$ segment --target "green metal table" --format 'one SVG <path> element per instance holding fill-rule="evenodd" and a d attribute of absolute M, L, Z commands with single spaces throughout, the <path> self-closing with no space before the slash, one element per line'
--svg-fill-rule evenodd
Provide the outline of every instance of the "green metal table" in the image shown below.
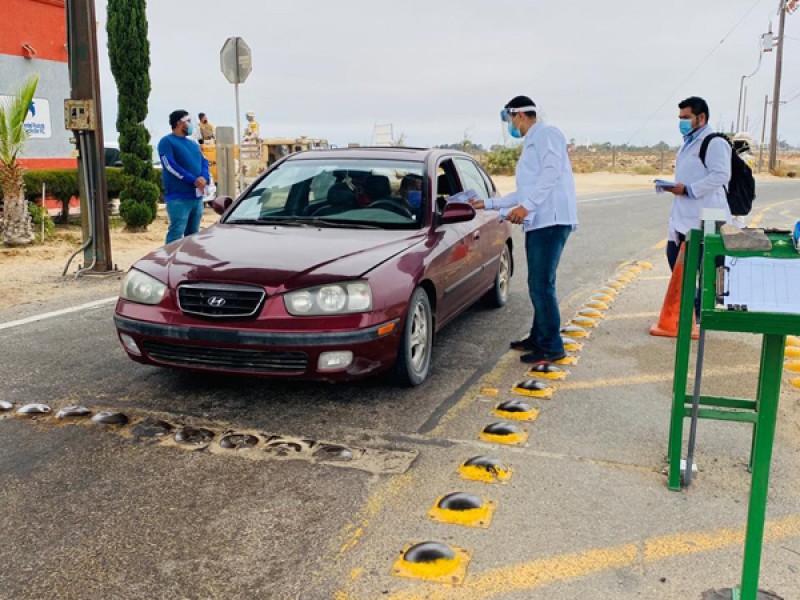
<path fill-rule="evenodd" d="M 800 334 L 800 314 L 772 313 L 731 310 L 717 306 L 717 269 L 725 256 L 800 259 L 789 235 L 769 235 L 773 248 L 768 251 L 727 251 L 719 234 L 704 234 L 699 230 L 693 230 L 687 235 L 685 263 L 675 360 L 672 412 L 668 447 L 669 475 L 668 488 L 675 491 L 681 490 L 681 456 L 683 439 L 684 419 L 691 416 L 693 395 L 687 392 L 688 372 L 691 344 L 692 320 L 702 251 L 702 272 L 706 274 L 701 280 L 699 322 L 701 330 L 743 332 L 763 335 L 756 399 L 751 399 L 700 395 L 697 418 L 748 423 L 753 426 L 750 463 L 752 475 L 741 587 L 734 591 L 734 599 L 749 600 L 757 599 L 770 470 L 778 407 L 786 339 L 788 334 Z M 686 471 L 694 467 L 687 462 Z"/>

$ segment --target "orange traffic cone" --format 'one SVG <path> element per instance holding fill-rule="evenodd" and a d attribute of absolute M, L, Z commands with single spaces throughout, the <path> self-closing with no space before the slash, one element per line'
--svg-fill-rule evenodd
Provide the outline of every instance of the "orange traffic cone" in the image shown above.
<path fill-rule="evenodd" d="M 670 337 L 677 337 L 681 297 L 685 258 L 684 254 L 685 244 L 681 244 L 679 252 L 664 300 L 660 316 L 659 321 L 650 328 L 650 334 L 655 336 Z M 692 339 L 698 339 L 699 332 L 695 323 L 694 310 L 693 313 L 693 324 Z"/>

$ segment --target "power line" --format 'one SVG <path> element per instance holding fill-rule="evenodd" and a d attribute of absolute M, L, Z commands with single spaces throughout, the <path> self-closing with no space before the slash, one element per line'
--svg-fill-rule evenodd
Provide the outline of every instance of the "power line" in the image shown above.
<path fill-rule="evenodd" d="M 708 60 L 727 40 L 734 32 L 763 0 L 757 0 L 751 7 L 731 29 L 725 35 L 719 42 L 703 59 L 679 85 L 669 95 L 665 100 L 648 118 L 645 122 L 627 141 L 626 145 L 630 143 L 650 122 L 685 84 L 690 79 L 691 79 Z"/>

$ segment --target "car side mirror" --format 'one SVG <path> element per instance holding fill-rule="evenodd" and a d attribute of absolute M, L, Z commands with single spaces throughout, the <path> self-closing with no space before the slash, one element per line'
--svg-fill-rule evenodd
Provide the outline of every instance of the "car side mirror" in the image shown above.
<path fill-rule="evenodd" d="M 470 221 L 474 219 L 476 215 L 476 211 L 470 204 L 462 202 L 451 202 L 446 205 L 440 215 L 438 221 L 440 225 L 452 224 Z"/>
<path fill-rule="evenodd" d="M 223 215 L 232 204 L 234 200 L 228 196 L 220 196 L 213 199 L 211 204 L 214 211 L 219 215 Z"/>

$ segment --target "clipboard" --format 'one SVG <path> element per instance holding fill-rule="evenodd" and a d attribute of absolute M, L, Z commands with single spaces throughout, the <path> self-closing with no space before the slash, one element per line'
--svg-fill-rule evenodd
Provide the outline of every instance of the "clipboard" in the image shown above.
<path fill-rule="evenodd" d="M 737 257 L 725 256 L 723 264 L 717 268 L 716 287 L 716 305 L 727 310 L 793 314 L 800 314 L 800 261 L 776 258 L 754 257 Z"/>

